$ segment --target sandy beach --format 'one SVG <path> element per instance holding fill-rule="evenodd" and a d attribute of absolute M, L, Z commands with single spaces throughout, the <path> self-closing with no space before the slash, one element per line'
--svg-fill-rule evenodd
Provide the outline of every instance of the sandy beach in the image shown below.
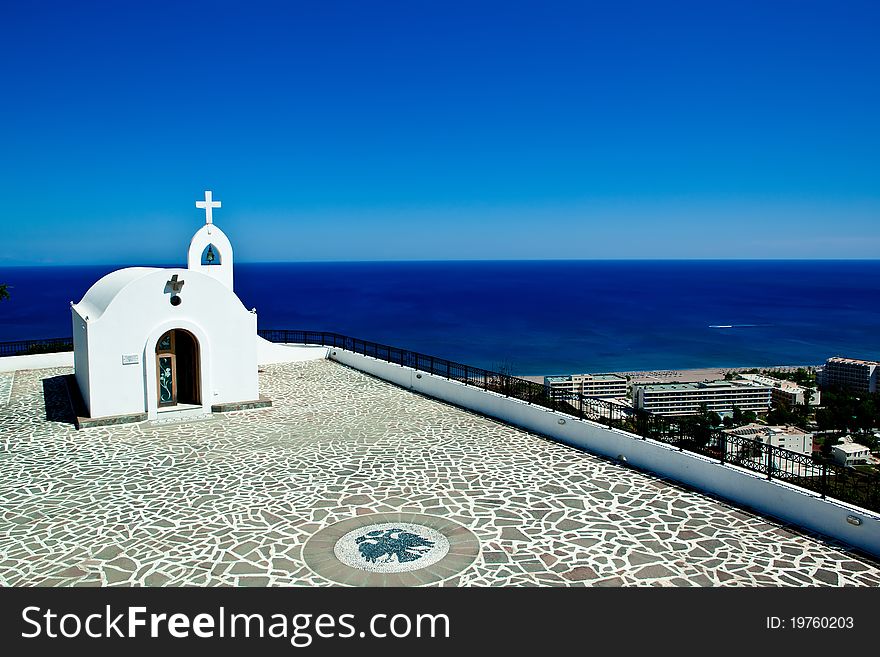
<path fill-rule="evenodd" d="M 709 380 L 723 379 L 728 372 L 736 373 L 745 372 L 753 369 L 766 370 L 794 371 L 800 368 L 815 368 L 817 365 L 777 365 L 775 366 L 754 366 L 723 368 L 706 368 L 671 370 L 650 370 L 609 372 L 606 374 L 613 374 L 629 378 L 633 383 L 697 382 Z M 543 383 L 543 376 L 523 376 L 522 378 L 532 381 Z"/>

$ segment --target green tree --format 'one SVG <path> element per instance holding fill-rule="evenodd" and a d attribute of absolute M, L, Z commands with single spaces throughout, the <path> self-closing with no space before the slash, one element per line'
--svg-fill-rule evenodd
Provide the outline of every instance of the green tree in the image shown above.
<path fill-rule="evenodd" d="M 867 447 L 872 451 L 878 447 L 878 441 L 872 432 L 867 432 L 858 436 L 857 442 Z"/>
<path fill-rule="evenodd" d="M 761 440 L 753 439 L 745 440 L 741 443 L 739 455 L 741 459 L 750 460 L 760 460 L 764 450 L 764 445 Z"/>
<path fill-rule="evenodd" d="M 880 425 L 880 395 L 876 394 L 857 396 L 850 391 L 838 389 L 830 389 L 823 392 L 822 408 L 816 410 L 816 421 L 820 429 L 855 432 L 860 431 L 867 431 Z"/>
<path fill-rule="evenodd" d="M 839 443 L 840 439 L 840 435 L 827 435 L 823 440 L 821 448 L 821 452 L 826 458 L 831 456 L 833 446 Z"/>
<path fill-rule="evenodd" d="M 829 408 L 823 408 L 816 411 L 816 420 L 819 430 L 824 431 L 830 430 L 834 428 L 833 413 Z"/>
<path fill-rule="evenodd" d="M 753 411 L 744 411 L 738 407 L 733 407 L 732 420 L 734 426 L 737 427 L 756 422 L 757 418 L 757 414 Z"/>
<path fill-rule="evenodd" d="M 785 403 L 775 403 L 767 415 L 767 423 L 771 425 L 789 425 L 797 423 L 798 417 L 796 413 Z"/>
<path fill-rule="evenodd" d="M 804 404 L 798 407 L 803 421 L 801 426 L 805 427 L 808 425 L 812 412 L 812 406 L 811 406 L 814 395 L 814 389 L 810 385 L 804 386 Z"/>
<path fill-rule="evenodd" d="M 769 370 L 763 370 L 761 373 L 767 376 L 781 380 L 787 380 L 792 381 L 802 386 L 810 386 L 815 384 L 816 377 L 815 372 L 801 367 L 793 371 Z"/>
<path fill-rule="evenodd" d="M 720 415 L 716 412 L 708 410 L 707 404 L 700 404 L 698 412 L 696 415 L 682 419 L 682 424 L 686 429 L 686 433 L 697 444 L 702 447 L 708 444 L 714 429 L 722 425 L 722 421 Z"/>
<path fill-rule="evenodd" d="M 733 426 L 737 427 L 746 424 L 746 422 L 744 418 L 744 414 L 741 408 L 735 406 L 733 409 L 732 416 L 731 418 Z"/>
<path fill-rule="evenodd" d="M 878 427 L 880 427 L 880 393 L 877 393 L 863 399 L 860 406 L 860 427 L 865 431 Z"/>
<path fill-rule="evenodd" d="M 8 284 L 0 284 L 0 301 L 9 299 L 10 297 L 8 290 Z"/>

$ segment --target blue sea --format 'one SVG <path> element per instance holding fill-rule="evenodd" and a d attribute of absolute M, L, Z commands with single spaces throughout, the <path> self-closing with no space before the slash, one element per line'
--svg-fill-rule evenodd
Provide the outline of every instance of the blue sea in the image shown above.
<path fill-rule="evenodd" d="M 483 262 L 291 263 L 235 265 L 235 288 L 246 307 L 257 307 L 260 327 L 334 331 L 489 368 L 505 366 L 522 375 L 582 372 L 821 363 L 834 354 L 880 359 L 880 261 L 493 261 Z M 78 301 L 93 282 L 116 266 L 0 268 L 0 281 L 10 284 L 11 300 L 0 303 L 0 341 L 70 336 L 69 300 Z"/>

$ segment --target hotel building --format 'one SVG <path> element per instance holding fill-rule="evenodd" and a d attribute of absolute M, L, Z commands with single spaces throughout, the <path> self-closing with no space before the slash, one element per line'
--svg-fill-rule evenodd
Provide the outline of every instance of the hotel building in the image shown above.
<path fill-rule="evenodd" d="M 554 398 L 560 397 L 562 393 L 575 393 L 594 398 L 621 398 L 626 396 L 627 390 L 627 380 L 621 376 L 601 374 L 583 374 L 579 375 L 557 376 L 544 376 L 544 383 Z"/>
<path fill-rule="evenodd" d="M 878 392 L 878 378 L 880 370 L 880 362 L 838 357 L 832 357 L 827 360 L 822 371 L 820 384 L 821 388 L 841 388 L 862 394 Z"/>
<path fill-rule="evenodd" d="M 699 414 L 701 405 L 705 405 L 708 410 L 720 413 L 731 412 L 736 408 L 745 411 L 753 411 L 757 413 L 765 413 L 769 410 L 771 395 L 770 386 L 750 381 L 733 381 L 719 380 L 693 383 L 638 384 L 633 386 L 633 406 L 637 409 L 660 415 L 674 416 Z"/>
<path fill-rule="evenodd" d="M 791 381 L 781 380 L 771 377 L 755 374 L 742 374 L 741 378 L 764 385 L 770 386 L 771 390 L 771 399 L 775 406 L 781 404 L 790 407 L 804 404 L 807 389 Z M 816 390 L 812 390 L 810 397 L 810 404 L 814 406 L 820 405 L 821 393 Z"/>

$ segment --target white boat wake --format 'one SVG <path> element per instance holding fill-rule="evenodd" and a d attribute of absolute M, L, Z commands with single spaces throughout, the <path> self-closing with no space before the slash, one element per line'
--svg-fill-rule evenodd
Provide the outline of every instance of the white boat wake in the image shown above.
<path fill-rule="evenodd" d="M 773 326 L 770 324 L 734 324 L 730 325 L 709 325 L 709 328 L 718 329 L 743 328 L 760 327 Z"/>

